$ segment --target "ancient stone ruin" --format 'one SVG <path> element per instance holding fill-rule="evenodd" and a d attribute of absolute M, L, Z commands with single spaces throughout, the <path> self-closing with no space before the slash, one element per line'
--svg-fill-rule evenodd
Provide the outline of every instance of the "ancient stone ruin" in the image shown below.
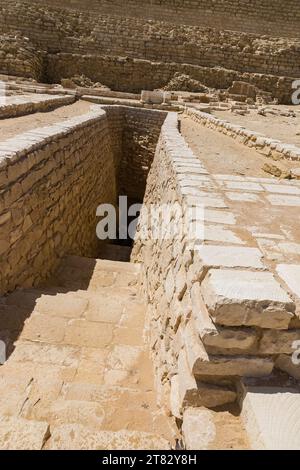
<path fill-rule="evenodd" d="M 92 0 L 5 0 L 0 3 L 0 449 L 61 450 L 133 450 L 300 449 L 300 96 L 300 11 L 297 0 L 127 0 Z"/>

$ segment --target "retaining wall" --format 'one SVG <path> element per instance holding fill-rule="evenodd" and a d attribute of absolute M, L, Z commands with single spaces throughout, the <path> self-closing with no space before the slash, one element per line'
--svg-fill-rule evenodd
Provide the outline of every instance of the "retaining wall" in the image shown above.
<path fill-rule="evenodd" d="M 0 143 L 0 259 L 1 263 L 0 284 L 0 293 L 9 292 L 19 286 L 27 287 L 38 284 L 53 272 L 63 256 L 73 254 L 90 257 L 96 257 L 99 249 L 99 241 L 96 236 L 96 226 L 99 220 L 96 216 L 96 209 L 100 203 L 111 203 L 116 205 L 119 188 L 132 193 L 132 185 L 136 184 L 138 195 L 134 192 L 134 197 L 142 197 L 140 193 L 153 158 L 155 143 L 155 136 L 159 137 L 159 127 L 163 121 L 165 113 L 116 107 L 96 107 L 87 114 L 48 127 L 32 130 Z M 151 139 L 145 140 L 146 133 L 152 135 Z"/>
<path fill-rule="evenodd" d="M 225 121 L 203 112 L 186 108 L 185 113 L 195 121 L 195 122 L 229 136 L 235 139 L 241 143 L 251 148 L 254 148 L 264 155 L 271 158 L 275 161 L 279 159 L 286 159 L 296 161 L 300 161 L 300 148 L 295 145 L 284 143 L 275 139 L 269 138 L 262 134 L 245 128 L 241 126 Z"/>
<path fill-rule="evenodd" d="M 187 145 L 177 129 L 177 115 L 170 113 L 163 126 L 154 161 L 148 179 L 143 211 L 139 223 L 131 260 L 143 263 L 143 289 L 148 306 L 146 334 L 150 345 L 157 374 L 157 383 L 161 398 L 179 419 L 184 409 L 190 407 L 215 407 L 236 401 L 239 380 L 244 377 L 265 378 L 272 373 L 279 354 L 291 354 L 293 341 L 300 337 L 299 322 L 295 316 L 296 305 L 293 296 L 282 283 L 278 282 L 276 273 L 264 264 L 263 253 L 246 231 L 237 225 L 235 214 L 230 211 L 220 187 L 218 179 L 209 174 Z M 154 235 L 149 226 L 149 210 L 168 205 L 168 211 L 151 219 L 154 224 Z M 241 188 L 251 186 L 248 181 L 241 179 Z M 298 185 L 286 189 L 297 191 Z"/>
<path fill-rule="evenodd" d="M 263 34 L 277 35 L 279 30 L 282 36 L 293 37 L 299 37 L 299 25 L 300 21 L 299 4 L 297 0 L 250 0 L 207 0 L 144 0 L 142 6 L 139 0 L 127 0 L 125 10 L 123 0 L 51 0 L 48 5 L 54 5 L 77 9 L 84 11 L 88 7 L 91 11 L 117 15 L 168 21 L 179 24 L 203 25 L 217 28 L 235 30 Z M 35 0 L 35 3 L 46 5 L 44 0 Z"/>

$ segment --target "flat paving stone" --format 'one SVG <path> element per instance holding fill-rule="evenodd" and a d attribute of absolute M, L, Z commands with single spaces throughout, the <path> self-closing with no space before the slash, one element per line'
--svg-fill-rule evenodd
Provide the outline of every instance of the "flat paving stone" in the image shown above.
<path fill-rule="evenodd" d="M 293 294 L 300 298 L 300 265 L 286 265 L 282 264 L 282 265 L 277 266 L 277 272 L 287 285 Z"/>

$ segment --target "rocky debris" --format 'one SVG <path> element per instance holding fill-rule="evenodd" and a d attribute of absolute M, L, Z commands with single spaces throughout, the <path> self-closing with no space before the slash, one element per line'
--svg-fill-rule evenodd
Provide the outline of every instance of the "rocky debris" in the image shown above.
<path fill-rule="evenodd" d="M 296 113 L 292 110 L 289 110 L 285 111 L 279 108 L 264 107 L 260 107 L 257 112 L 259 115 L 266 116 L 268 114 L 276 116 L 291 117 L 295 118 L 297 117 Z"/>
<path fill-rule="evenodd" d="M 94 82 L 83 74 L 81 75 L 76 75 L 70 78 L 63 79 L 61 80 L 61 84 L 63 87 L 68 88 L 74 89 L 78 87 L 85 88 L 99 88 L 104 89 L 108 91 L 111 89 L 107 87 L 99 82 Z"/>
<path fill-rule="evenodd" d="M 262 168 L 263 171 L 274 176 L 278 178 L 286 179 L 290 179 L 291 177 L 291 171 L 289 171 L 285 169 L 281 169 L 277 166 L 273 164 L 265 163 Z"/>
<path fill-rule="evenodd" d="M 181 91 L 206 93 L 210 90 L 209 89 L 199 81 L 192 78 L 188 75 L 177 72 L 174 76 L 164 88 L 165 91 Z"/>
<path fill-rule="evenodd" d="M 251 98 L 255 100 L 256 99 L 257 91 L 256 87 L 246 82 L 240 81 L 233 81 L 232 86 L 228 89 L 228 93 L 238 95 L 243 95 L 247 98 Z"/>

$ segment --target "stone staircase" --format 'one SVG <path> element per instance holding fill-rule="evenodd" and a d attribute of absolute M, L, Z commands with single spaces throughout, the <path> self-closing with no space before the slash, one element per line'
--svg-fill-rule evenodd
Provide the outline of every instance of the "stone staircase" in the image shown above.
<path fill-rule="evenodd" d="M 175 431 L 172 421 L 157 407 L 152 367 L 143 338 L 145 306 L 139 299 L 139 265 L 112 261 L 70 257 L 64 259 L 55 277 L 48 282 L 47 286 L 36 289 L 18 290 L 0 300 L 0 337 L 7 345 L 7 360 L 0 370 L 0 449 L 6 449 L 170 449 L 174 445 Z"/>

